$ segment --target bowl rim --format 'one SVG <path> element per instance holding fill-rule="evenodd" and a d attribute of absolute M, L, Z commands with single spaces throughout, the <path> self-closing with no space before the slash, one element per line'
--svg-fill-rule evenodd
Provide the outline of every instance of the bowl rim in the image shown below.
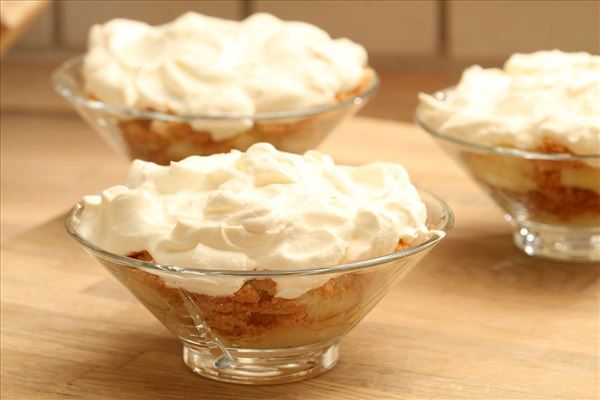
<path fill-rule="evenodd" d="M 259 113 L 248 115 L 182 115 L 156 111 L 148 111 L 112 105 L 99 100 L 91 99 L 80 91 L 73 91 L 67 82 L 73 78 L 72 69 L 81 69 L 85 55 L 81 54 L 64 61 L 52 73 L 51 80 L 54 90 L 64 98 L 80 106 L 91 109 L 104 111 L 113 114 L 134 118 L 163 120 L 177 122 L 190 122 L 199 120 L 222 121 L 248 120 L 261 121 L 304 117 L 338 110 L 365 103 L 378 90 L 380 83 L 379 77 L 373 68 L 367 67 L 371 74 L 371 79 L 362 92 L 355 96 L 342 101 L 321 106 L 310 107 L 286 111 Z"/>
<path fill-rule="evenodd" d="M 586 161 L 595 160 L 600 160 L 600 154 L 583 154 L 561 153 L 548 153 L 508 147 L 492 146 L 468 141 L 449 134 L 443 133 L 429 126 L 422 117 L 423 104 L 419 104 L 416 109 L 414 116 L 415 122 L 425 131 L 435 137 L 454 144 L 482 152 L 526 159 L 547 160 L 565 161 L 572 160 Z M 452 86 L 435 92 L 431 96 L 439 100 L 443 101 L 447 92 L 452 90 L 456 87 Z"/>
<path fill-rule="evenodd" d="M 174 265 L 167 265 L 144 261 L 112 253 L 95 246 L 80 235 L 75 227 L 74 223 L 76 216 L 85 206 L 80 202 L 76 203 L 66 216 L 65 223 L 65 229 L 72 239 L 77 242 L 86 250 L 96 256 L 120 265 L 135 267 L 150 271 L 179 274 L 193 276 L 228 276 L 252 278 L 263 277 L 307 276 L 346 272 L 365 269 L 411 256 L 433 247 L 445 238 L 454 225 L 454 215 L 449 205 L 438 196 L 425 189 L 417 189 L 421 197 L 426 196 L 430 202 L 435 202 L 435 206 L 440 207 L 442 212 L 441 222 L 431 230 L 431 237 L 416 245 L 396 252 L 367 259 L 334 265 L 290 270 L 275 269 L 269 270 L 249 271 L 187 268 Z"/>

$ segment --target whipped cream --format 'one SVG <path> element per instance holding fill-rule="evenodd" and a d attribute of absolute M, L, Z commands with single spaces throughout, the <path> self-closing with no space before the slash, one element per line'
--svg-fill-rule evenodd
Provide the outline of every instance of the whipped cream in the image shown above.
<path fill-rule="evenodd" d="M 486 145 L 512 147 L 527 150 L 537 150 L 545 138 L 556 140 L 576 154 L 600 155 L 600 56 L 583 53 L 566 53 L 555 50 L 537 52 L 530 54 L 513 54 L 505 64 L 503 69 L 485 69 L 479 66 L 472 66 L 464 71 L 459 84 L 442 98 L 420 93 L 420 115 L 424 122 L 435 130 L 469 141 Z"/>
<path fill-rule="evenodd" d="M 363 166 L 336 166 L 330 157 L 311 150 L 302 156 L 278 151 L 270 144 L 260 143 L 252 146 L 244 153 L 238 151 L 208 156 L 192 156 L 167 166 L 136 160 L 132 163 L 127 185 L 111 187 L 100 194 L 84 197 L 82 212 L 75 225 L 80 235 L 98 247 L 113 253 L 125 255 L 144 250 L 148 251 L 157 263 L 197 269 L 246 270 L 291 270 L 334 265 L 393 253 L 400 241 L 408 244 L 427 237 L 426 209 L 403 166 L 390 163 L 374 163 Z M 171 274 L 163 274 L 166 283 L 211 295 L 224 295 L 234 293 L 244 284 L 244 278 L 210 276 L 184 279 Z M 304 277 L 276 278 L 278 297 L 293 298 L 325 283 L 332 276 L 320 275 Z"/>
<path fill-rule="evenodd" d="M 285 111 L 329 104 L 334 101 L 336 94 L 356 88 L 364 77 L 367 64 L 367 54 L 363 47 L 345 38 L 333 39 L 324 31 L 315 26 L 301 22 L 287 22 L 265 13 L 255 14 L 240 22 L 221 19 L 188 12 L 170 23 L 157 27 L 133 20 L 115 19 L 101 25 L 94 25 L 90 30 L 83 70 L 86 91 L 108 104 L 135 109 L 149 109 L 181 115 L 198 116 L 251 116 L 257 113 Z M 243 119 L 236 121 L 191 121 L 195 129 L 209 131 L 215 141 L 225 140 L 252 126 L 252 119 Z"/>

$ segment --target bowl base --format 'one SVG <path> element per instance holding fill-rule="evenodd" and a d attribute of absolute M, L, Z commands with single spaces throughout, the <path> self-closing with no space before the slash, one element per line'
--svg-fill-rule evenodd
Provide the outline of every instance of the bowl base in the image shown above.
<path fill-rule="evenodd" d="M 572 228 L 556 226 L 528 221 L 516 221 L 507 216 L 507 219 L 511 220 L 515 228 L 513 238 L 515 245 L 527 254 L 531 256 L 557 261 L 580 262 L 596 262 L 600 261 L 600 227 L 578 228 Z"/>
<path fill-rule="evenodd" d="M 240 349 L 228 348 L 225 353 L 221 351 L 216 352 L 208 347 L 186 342 L 183 348 L 183 358 L 185 363 L 194 373 L 209 379 L 231 383 L 251 385 L 266 385 L 287 383 L 305 380 L 322 374 L 336 365 L 339 353 L 337 342 L 307 346 L 278 349 Z"/>

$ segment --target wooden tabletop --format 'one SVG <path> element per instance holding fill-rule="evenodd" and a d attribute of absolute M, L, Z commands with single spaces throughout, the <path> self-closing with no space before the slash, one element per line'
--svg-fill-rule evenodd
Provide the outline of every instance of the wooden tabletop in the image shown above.
<path fill-rule="evenodd" d="M 191 373 L 181 360 L 181 345 L 106 271 L 65 236 L 62 216 L 2 243 L 1 298 L 1 386 L 3 399 L 361 399 L 597 399 L 599 394 L 599 287 L 600 265 L 572 265 L 532 259 L 519 252 L 511 243 L 510 230 L 501 213 L 456 165 L 422 132 L 412 125 L 357 117 L 339 128 L 320 148 L 343 163 L 360 163 L 378 160 L 399 162 L 406 166 L 418 186 L 435 191 L 453 207 L 457 222 L 449 237 L 433 251 L 342 341 L 340 363 L 331 371 L 307 382 L 267 387 L 245 387 L 208 381 Z M 99 167 L 81 155 L 76 167 L 92 171 Z M 113 174 L 125 171 L 120 165 Z"/>

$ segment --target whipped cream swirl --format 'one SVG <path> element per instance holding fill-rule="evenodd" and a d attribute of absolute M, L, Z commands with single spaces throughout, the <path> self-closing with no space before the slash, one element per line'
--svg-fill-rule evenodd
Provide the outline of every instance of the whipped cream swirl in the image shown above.
<path fill-rule="evenodd" d="M 530 54 L 513 54 L 505 64 L 503 69 L 485 69 L 479 66 L 472 66 L 464 71 L 459 84 L 447 93 L 444 99 L 424 94 L 419 95 L 421 117 L 432 129 L 472 142 L 486 145 L 512 147 L 527 150 L 537 150 L 547 137 L 569 148 L 575 154 L 600 155 L 600 56 L 583 53 L 566 53 L 555 50 L 537 52 Z"/>
<path fill-rule="evenodd" d="M 333 39 L 324 31 L 315 26 L 301 22 L 287 22 L 265 13 L 255 14 L 240 22 L 221 19 L 188 12 L 170 23 L 157 27 L 133 20 L 115 19 L 101 25 L 94 25 L 90 30 L 83 71 L 86 91 L 109 104 L 128 108 L 153 110 L 191 116 L 251 116 L 257 113 L 286 111 L 328 104 L 335 101 L 336 94 L 356 88 L 364 78 L 367 64 L 367 54 L 363 47 L 345 38 Z M 205 121 L 192 123 L 196 129 L 208 130 L 216 141 L 226 139 L 252 126 L 252 121 L 247 119 L 236 121 Z"/>
<path fill-rule="evenodd" d="M 209 156 L 192 156 L 166 167 L 138 160 L 132 163 L 127 185 L 109 188 L 98 195 L 86 196 L 83 201 L 84 208 L 76 224 L 77 231 L 91 243 L 107 251 L 122 255 L 145 250 L 151 254 L 157 263 L 182 266 L 195 269 L 252 270 L 290 270 L 334 265 L 392 253 L 401 241 L 407 244 L 427 237 L 426 209 L 403 166 L 390 163 L 374 163 L 363 166 L 336 166 L 330 157 L 311 150 L 302 156 L 278 151 L 271 144 L 260 143 L 252 146 L 244 153 L 237 151 Z M 176 277 L 164 275 L 175 284 L 195 286 L 189 289 L 212 295 L 231 294 L 240 288 L 245 280 L 231 277 L 190 278 L 185 282 L 174 282 Z M 311 276 L 277 280 L 278 296 L 292 298 L 324 283 L 332 276 Z"/>

